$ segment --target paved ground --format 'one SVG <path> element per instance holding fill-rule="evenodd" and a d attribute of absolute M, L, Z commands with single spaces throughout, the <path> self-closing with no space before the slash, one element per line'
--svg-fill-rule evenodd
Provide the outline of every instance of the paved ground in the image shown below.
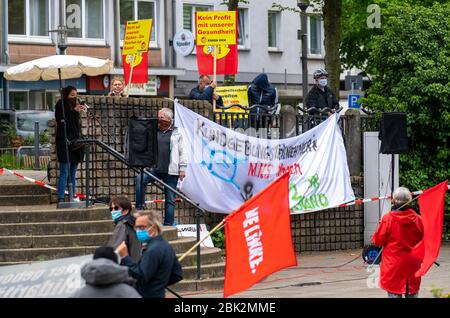
<path fill-rule="evenodd" d="M 304 254 L 298 257 L 298 267 L 286 269 L 271 275 L 248 290 L 231 297 L 268 298 L 301 298 L 305 297 L 322 298 L 338 297 L 351 298 L 386 298 L 386 293 L 378 288 L 369 288 L 367 283 L 371 284 L 371 274 L 367 272 L 368 265 L 364 265 L 360 254 L 362 250 L 349 250 L 351 251 L 321 252 L 309 254 Z M 424 298 L 433 297 L 430 290 L 433 286 L 443 288 L 445 292 L 450 292 L 450 244 L 442 245 L 439 259 L 440 267 L 433 266 L 422 281 L 421 290 L 419 297 Z M 198 293 L 190 292 L 182 293 L 182 297 L 193 297 L 210 298 L 222 297 L 222 291 L 207 291 Z M 330 267 L 347 263 L 351 262 L 343 266 L 336 268 L 317 268 L 321 267 Z"/>
<path fill-rule="evenodd" d="M 4 171 L 2 176 L 1 174 L 0 179 L 0 185 L 12 185 L 33 184 L 31 182 L 21 179 L 14 175 L 13 175 L 8 172 Z M 37 170 L 13 170 L 24 176 L 29 177 L 36 180 L 43 181 L 44 183 L 48 183 L 47 176 L 47 171 Z"/>

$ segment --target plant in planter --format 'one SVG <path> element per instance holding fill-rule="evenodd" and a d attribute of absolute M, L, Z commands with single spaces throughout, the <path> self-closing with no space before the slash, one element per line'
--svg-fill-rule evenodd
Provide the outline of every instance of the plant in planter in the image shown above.
<path fill-rule="evenodd" d="M 5 135 L 6 135 L 9 141 L 10 147 L 16 148 L 21 146 L 21 145 L 23 141 L 23 137 L 17 135 L 16 129 L 14 125 L 10 123 L 8 123 L 2 122 L 4 123 L 0 123 L 0 127 Z"/>

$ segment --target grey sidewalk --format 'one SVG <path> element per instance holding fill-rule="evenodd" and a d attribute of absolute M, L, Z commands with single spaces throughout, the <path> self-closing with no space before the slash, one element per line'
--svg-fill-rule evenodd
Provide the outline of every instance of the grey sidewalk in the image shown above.
<path fill-rule="evenodd" d="M 283 270 L 271 275 L 261 282 L 246 291 L 232 296 L 232 298 L 246 297 L 253 298 L 328 298 L 333 297 L 356 298 L 386 298 L 386 292 L 378 287 L 372 288 L 368 287 L 374 274 L 367 272 L 368 266 L 364 264 L 360 255 L 362 250 L 352 250 L 350 251 L 321 252 L 299 255 L 298 260 L 298 267 Z M 434 265 L 422 280 L 421 289 L 419 297 L 424 298 L 433 297 L 430 290 L 433 286 L 443 288 L 445 292 L 450 292 L 450 244 L 442 245 L 439 258 L 440 268 Z M 194 293 L 182 293 L 182 297 L 190 297 L 213 298 L 222 297 L 222 291 L 205 291 Z M 350 261 L 347 265 L 336 268 L 317 268 L 320 267 L 330 267 L 344 264 Z"/>

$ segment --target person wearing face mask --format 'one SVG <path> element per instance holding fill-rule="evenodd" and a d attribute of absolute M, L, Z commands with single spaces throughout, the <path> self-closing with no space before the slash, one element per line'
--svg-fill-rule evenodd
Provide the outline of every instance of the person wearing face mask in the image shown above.
<path fill-rule="evenodd" d="M 121 265 L 128 266 L 130 276 L 137 280 L 136 285 L 136 289 L 143 298 L 165 298 L 165 288 L 183 279 L 183 274 L 181 266 L 171 245 L 161 236 L 162 230 L 162 226 L 152 212 L 141 216 L 137 217 L 135 226 L 138 239 L 143 243 L 143 250 L 141 259 L 136 263 L 129 255 L 128 248 L 124 242 L 118 247 L 116 251 L 121 258 Z"/>
<path fill-rule="evenodd" d="M 81 123 L 80 114 L 82 107 L 79 103 L 77 97 L 77 89 L 72 86 L 68 86 L 63 89 L 64 111 L 66 130 L 67 135 L 66 137 L 69 142 L 68 149 L 68 155 L 69 163 L 67 160 L 66 147 L 66 143 L 63 124 L 64 120 L 63 115 L 62 102 L 60 99 L 55 106 L 55 117 L 57 125 L 55 143 L 56 141 L 56 149 L 59 166 L 58 189 L 58 202 L 64 202 L 65 196 L 65 191 L 68 184 L 68 178 L 71 182 L 74 196 L 76 192 L 76 173 L 78 165 L 83 161 L 84 153 L 84 146 L 75 146 L 70 142 L 79 139 L 81 136 Z M 79 201 L 78 197 L 73 199 Z"/>
<path fill-rule="evenodd" d="M 173 111 L 168 108 L 162 108 L 158 113 L 158 158 L 156 167 L 151 170 L 152 174 L 173 188 L 177 188 L 178 179 L 183 180 L 187 166 L 187 155 L 181 134 L 177 128 L 173 126 Z M 165 197 L 165 210 L 164 225 L 174 226 L 175 200 L 175 193 L 166 187 L 164 191 Z M 139 174 L 136 178 L 135 182 L 136 186 L 136 210 L 143 210 L 145 206 L 145 196 L 146 188 L 149 182 L 153 182 L 152 178 L 144 173 L 144 188 L 141 190 L 141 175 Z"/>
<path fill-rule="evenodd" d="M 114 230 L 107 244 L 115 249 L 123 242 L 125 242 L 130 253 L 132 259 L 136 262 L 141 258 L 141 244 L 137 238 L 134 228 L 135 224 L 135 219 L 131 213 L 132 207 L 131 203 L 124 195 L 111 199 L 110 206 L 111 216 L 114 223 Z"/>
<path fill-rule="evenodd" d="M 313 76 L 315 83 L 314 87 L 310 90 L 305 98 L 305 104 L 307 109 L 314 107 L 318 109 L 329 108 L 332 113 L 339 108 L 339 103 L 336 97 L 332 91 L 328 88 L 327 84 L 328 76 L 328 72 L 323 69 L 317 69 L 313 74 Z"/>

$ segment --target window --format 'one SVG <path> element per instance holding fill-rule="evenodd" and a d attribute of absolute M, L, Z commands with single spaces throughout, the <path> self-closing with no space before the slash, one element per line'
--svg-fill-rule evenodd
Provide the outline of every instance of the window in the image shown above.
<path fill-rule="evenodd" d="M 104 39 L 104 25 L 103 20 L 104 9 L 103 0 L 66 0 L 66 24 L 69 31 L 68 33 L 69 37 L 88 39 Z"/>
<path fill-rule="evenodd" d="M 9 93 L 10 95 L 10 108 L 13 108 L 17 110 L 27 110 L 28 108 L 28 92 L 26 91 L 13 91 Z"/>
<path fill-rule="evenodd" d="M 120 37 L 121 41 L 123 41 L 126 25 L 126 21 L 133 20 L 152 19 L 152 28 L 151 32 L 150 41 L 152 44 L 156 45 L 157 41 L 157 31 L 156 10 L 156 6 L 154 1 L 146 0 L 120 0 Z"/>
<path fill-rule="evenodd" d="M 273 11 L 269 11 L 268 14 L 268 47 L 270 48 L 274 48 L 276 49 L 280 47 L 279 30 L 280 12 Z"/>
<path fill-rule="evenodd" d="M 310 16 L 309 19 L 309 54 L 314 55 L 321 55 L 322 53 L 322 46 L 323 42 L 322 37 L 322 20 L 320 16 Z"/>
<path fill-rule="evenodd" d="M 8 26 L 9 30 L 8 33 L 12 35 L 37 36 L 49 36 L 48 32 L 49 30 L 49 0 L 17 0 L 15 1 L 8 1 Z"/>
<path fill-rule="evenodd" d="M 249 46 L 248 43 L 248 28 L 247 30 L 248 22 L 247 20 L 248 16 L 248 9 L 244 9 L 240 8 L 238 10 L 238 46 L 241 47 L 245 47 Z"/>
<path fill-rule="evenodd" d="M 195 12 L 204 11 L 211 11 L 209 10 L 213 8 L 210 6 L 205 6 L 193 5 L 183 4 L 183 29 L 189 30 L 190 31 L 195 34 Z"/>

